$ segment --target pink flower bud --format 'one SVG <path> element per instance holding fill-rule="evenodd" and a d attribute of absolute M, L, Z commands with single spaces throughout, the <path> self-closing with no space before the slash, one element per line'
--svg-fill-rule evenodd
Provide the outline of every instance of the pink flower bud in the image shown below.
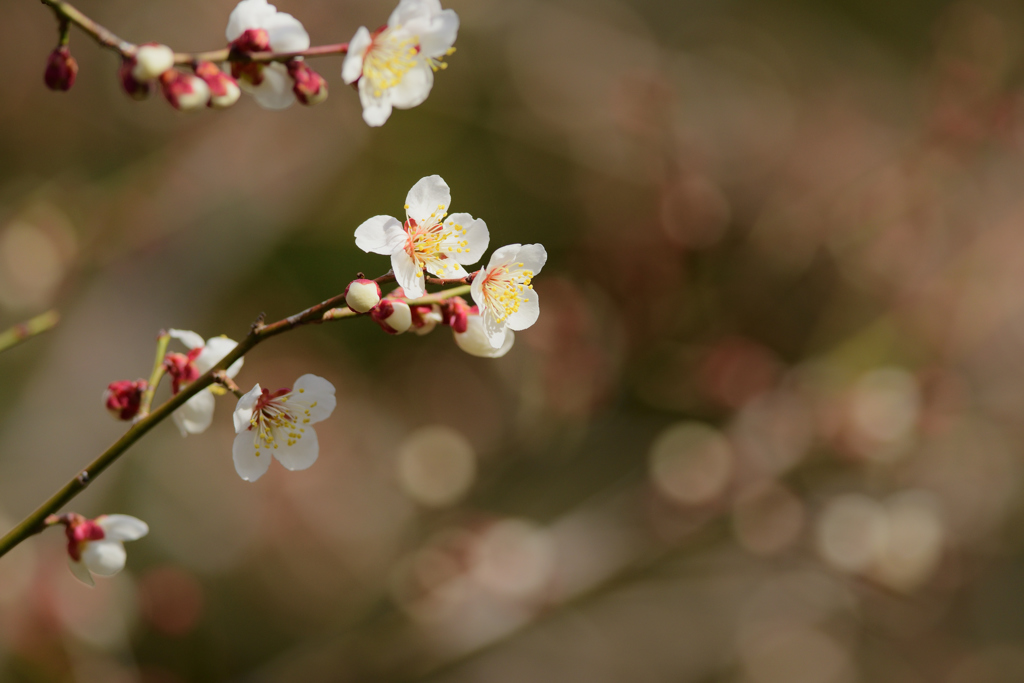
<path fill-rule="evenodd" d="M 174 53 L 172 49 L 165 45 L 154 43 L 148 43 L 139 46 L 134 56 L 134 62 L 132 70 L 132 75 L 134 79 L 141 82 L 155 79 L 174 67 Z"/>
<path fill-rule="evenodd" d="M 208 105 L 213 108 L 225 108 L 234 104 L 240 97 L 240 89 L 236 80 L 222 71 L 212 62 L 205 61 L 199 63 L 195 68 L 195 74 L 205 82 L 210 92 L 210 99 Z"/>
<path fill-rule="evenodd" d="M 400 334 L 408 330 L 412 322 L 410 307 L 404 302 L 385 299 L 370 311 L 370 315 L 381 327 L 384 331 L 390 334 Z"/>
<path fill-rule="evenodd" d="M 76 562 L 81 561 L 81 552 L 87 542 L 105 538 L 105 530 L 94 520 L 89 520 L 81 515 L 74 513 L 69 513 L 66 518 L 65 534 L 68 540 L 67 550 L 71 558 Z"/>
<path fill-rule="evenodd" d="M 412 320 L 412 329 L 416 334 L 421 336 L 430 333 L 443 319 L 440 306 L 436 304 L 418 304 L 410 307 Z"/>
<path fill-rule="evenodd" d="M 180 391 L 181 387 L 196 380 L 201 374 L 193 361 L 202 353 L 203 347 L 191 349 L 188 354 L 174 353 L 166 354 L 163 365 L 166 372 L 172 379 L 172 391 L 175 395 Z"/>
<path fill-rule="evenodd" d="M 143 393 L 148 389 L 148 382 L 142 378 L 136 381 L 120 380 L 109 384 L 103 395 L 104 400 L 107 410 L 116 418 L 122 420 L 130 420 L 134 418 L 139 410 Z"/>
<path fill-rule="evenodd" d="M 44 75 L 44 81 L 49 89 L 59 91 L 67 91 L 72 87 L 76 79 L 78 71 L 77 61 L 71 55 L 68 46 L 60 46 L 51 52 Z"/>
<path fill-rule="evenodd" d="M 349 283 L 345 291 L 345 296 L 346 304 L 354 311 L 361 313 L 365 313 L 369 311 L 380 302 L 381 296 L 381 290 L 379 286 L 375 281 L 366 279 L 356 279 Z"/>
<path fill-rule="evenodd" d="M 287 65 L 288 71 L 294 82 L 293 91 L 299 101 L 304 105 L 311 106 L 320 103 L 326 99 L 328 94 L 327 84 L 324 78 L 308 66 L 303 60 L 290 60 Z"/>
<path fill-rule="evenodd" d="M 211 94 L 209 88 L 204 80 L 198 76 L 174 69 L 163 72 L 160 78 L 160 86 L 165 99 L 175 108 L 182 111 L 189 111 L 204 107 L 209 103 Z"/>
<path fill-rule="evenodd" d="M 119 70 L 119 77 L 124 91 L 135 100 L 144 100 L 150 95 L 151 89 L 151 85 L 149 81 L 141 81 L 136 79 L 133 75 L 136 62 L 134 57 L 127 57 L 123 61 Z"/>
<path fill-rule="evenodd" d="M 270 40 L 268 30 L 260 28 L 251 28 L 246 30 L 233 41 L 229 45 L 232 51 L 244 53 L 265 52 L 270 51 Z"/>
<path fill-rule="evenodd" d="M 452 327 L 453 331 L 457 333 L 462 333 L 466 332 L 467 326 L 467 319 L 469 315 L 476 312 L 476 307 L 470 307 L 465 300 L 460 297 L 453 297 L 446 300 L 441 306 L 442 324 Z"/>

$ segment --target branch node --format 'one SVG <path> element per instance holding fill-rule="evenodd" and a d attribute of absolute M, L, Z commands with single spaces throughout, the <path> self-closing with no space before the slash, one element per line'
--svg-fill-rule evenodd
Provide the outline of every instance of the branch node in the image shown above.
<path fill-rule="evenodd" d="M 88 470 L 84 470 L 75 478 L 79 483 L 84 486 L 88 485 L 90 482 L 90 476 Z"/>

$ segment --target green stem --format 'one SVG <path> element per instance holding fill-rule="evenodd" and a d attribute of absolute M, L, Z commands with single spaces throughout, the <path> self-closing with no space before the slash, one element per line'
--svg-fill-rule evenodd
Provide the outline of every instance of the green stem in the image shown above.
<path fill-rule="evenodd" d="M 0 333 L 0 352 L 5 351 L 33 337 L 52 329 L 59 321 L 59 314 L 54 310 L 50 310 L 25 322 L 16 325 Z"/>
<path fill-rule="evenodd" d="M 149 379 L 147 388 L 143 394 L 141 401 L 137 420 L 146 417 L 149 413 L 153 398 L 156 390 L 165 372 L 164 360 L 170 337 L 169 333 L 162 330 L 158 337 L 156 354 L 153 368 Z"/>

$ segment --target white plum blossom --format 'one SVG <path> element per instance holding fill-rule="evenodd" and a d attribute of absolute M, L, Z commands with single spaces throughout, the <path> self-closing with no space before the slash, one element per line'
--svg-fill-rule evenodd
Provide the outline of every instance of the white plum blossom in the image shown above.
<path fill-rule="evenodd" d="M 480 315 L 470 314 L 466 319 L 466 330 L 462 333 L 453 328 L 454 338 L 460 349 L 474 356 L 490 358 L 499 358 L 505 355 L 512 348 L 514 341 L 514 332 L 506 330 L 501 347 L 495 348 L 492 344 L 485 330 L 484 323 Z"/>
<path fill-rule="evenodd" d="M 488 265 L 475 276 L 471 289 L 472 297 L 478 308 L 484 331 L 494 349 L 503 349 L 508 330 L 523 330 L 534 324 L 539 316 L 539 299 L 531 284 L 533 277 L 540 272 L 547 259 L 546 249 L 540 244 L 515 244 L 502 247 L 493 253 Z"/>
<path fill-rule="evenodd" d="M 237 346 L 237 342 L 223 336 L 214 337 L 204 341 L 201 336 L 192 331 L 172 329 L 167 334 L 179 341 L 189 349 L 189 354 L 185 356 L 181 354 L 168 354 L 168 359 L 165 364 L 173 378 L 175 392 L 211 369 Z M 224 393 L 224 389 L 218 386 L 211 386 L 200 391 L 172 414 L 173 419 L 183 436 L 205 432 L 212 422 L 215 405 L 215 395 Z M 225 374 L 230 378 L 234 378 L 241 369 L 244 359 L 240 358 L 225 370 Z"/>
<path fill-rule="evenodd" d="M 349 48 L 342 66 L 342 78 L 346 84 L 357 83 L 365 122 L 371 126 L 381 126 L 389 117 L 393 108 L 405 109 L 417 106 L 427 99 L 433 84 L 434 71 L 445 68 L 444 57 L 452 53 L 459 26 L 459 18 L 453 10 L 442 10 L 439 0 L 401 0 L 384 28 L 372 33 L 365 27 L 360 27 L 349 43 Z"/>
<path fill-rule="evenodd" d="M 288 13 L 280 12 L 265 0 L 241 0 L 230 14 L 226 32 L 227 41 L 234 42 L 249 30 L 266 31 L 267 44 L 251 46 L 260 50 L 267 49 L 277 52 L 296 52 L 308 49 L 310 45 L 310 38 L 300 21 Z M 293 91 L 293 80 L 284 64 L 274 62 L 266 65 L 232 63 L 232 74 L 237 78 L 242 89 L 251 94 L 261 106 L 267 109 L 276 110 L 287 108 L 297 100 Z"/>
<path fill-rule="evenodd" d="M 308 468 L 318 459 L 319 447 L 317 436 L 312 425 L 329 417 L 336 406 L 335 388 L 329 381 L 316 375 L 306 374 L 297 379 L 293 387 L 272 392 L 261 388 L 259 384 L 239 399 L 233 417 L 236 435 L 233 445 L 233 460 L 237 472 L 242 479 L 252 482 L 260 478 L 267 471 L 273 456 L 288 470 L 303 470 Z"/>
<path fill-rule="evenodd" d="M 485 222 L 466 213 L 446 214 L 452 198 L 449 187 L 440 176 L 434 175 L 420 179 L 409 191 L 405 202 L 406 219 L 404 224 L 391 216 L 379 215 L 369 219 L 355 230 L 356 245 L 364 251 L 390 256 L 395 277 L 409 299 L 425 296 L 423 268 L 440 278 L 463 278 L 468 274 L 462 266 L 476 263 L 482 256 L 489 243 L 489 233 Z"/>
<path fill-rule="evenodd" d="M 126 553 L 123 542 L 136 540 L 146 535 L 149 530 L 148 525 L 143 521 L 128 515 L 115 514 L 100 516 L 93 520 L 89 520 L 79 515 L 69 515 L 66 528 L 66 533 L 68 540 L 69 566 L 75 577 L 90 586 L 94 585 L 93 573 L 100 576 L 112 576 L 124 568 L 126 560 Z"/>

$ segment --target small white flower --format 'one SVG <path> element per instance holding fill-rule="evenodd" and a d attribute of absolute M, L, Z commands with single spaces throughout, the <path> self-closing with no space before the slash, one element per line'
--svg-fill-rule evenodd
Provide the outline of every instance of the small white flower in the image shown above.
<path fill-rule="evenodd" d="M 484 331 L 493 349 L 503 348 L 507 330 L 523 330 L 534 324 L 539 316 L 539 299 L 531 284 L 533 277 L 540 272 L 547 259 L 546 249 L 540 244 L 521 245 L 513 244 L 500 248 L 494 252 L 486 269 L 482 269 L 473 280 L 471 289 L 472 297 L 479 309 Z"/>
<path fill-rule="evenodd" d="M 506 331 L 502 344 L 499 348 L 493 347 L 484 328 L 484 323 L 480 315 L 472 314 L 466 318 L 466 331 L 461 333 L 453 329 L 453 334 L 457 345 L 464 351 L 474 356 L 490 358 L 499 358 L 505 355 L 512 348 L 514 341 L 514 332 Z"/>
<path fill-rule="evenodd" d="M 293 387 L 272 392 L 257 385 L 239 400 L 233 416 L 237 436 L 233 444 L 233 461 L 239 476 L 246 481 L 256 481 L 268 470 L 272 455 L 288 470 L 305 470 L 318 459 L 319 447 L 317 437 L 312 425 L 329 417 L 336 406 L 335 389 L 330 382 L 316 375 L 306 374 L 297 379 Z"/>
<path fill-rule="evenodd" d="M 249 29 L 263 29 L 269 38 L 269 49 L 276 52 L 296 52 L 309 49 L 310 39 L 301 22 L 288 13 L 280 12 L 265 0 L 242 0 L 231 13 L 226 31 L 227 41 L 233 42 Z M 293 91 L 293 82 L 284 64 L 274 62 L 266 65 L 254 64 L 240 65 L 232 62 L 232 74 L 237 78 L 242 89 L 251 94 L 263 108 L 275 110 L 287 108 L 297 100 Z"/>
<path fill-rule="evenodd" d="M 187 347 L 191 351 L 185 358 L 187 362 L 181 377 L 175 376 L 176 391 L 212 368 L 237 346 L 237 342 L 223 336 L 215 337 L 204 341 L 201 336 L 192 331 L 172 329 L 167 333 Z M 183 436 L 205 432 L 212 422 L 215 405 L 215 395 L 224 393 L 224 389 L 218 386 L 212 386 L 200 391 L 172 414 L 173 419 Z M 244 359 L 239 359 L 226 369 L 226 375 L 233 379 L 241 369 Z M 166 361 L 172 376 L 181 371 L 171 370 Z"/>
<path fill-rule="evenodd" d="M 462 266 L 476 263 L 481 258 L 489 243 L 489 233 L 485 222 L 466 213 L 456 213 L 446 217 L 451 200 L 450 189 L 440 176 L 434 175 L 419 180 L 408 193 L 405 206 L 406 218 L 404 224 L 391 216 L 379 215 L 367 220 L 355 230 L 356 245 L 365 251 L 390 256 L 395 277 L 409 299 L 425 296 L 423 269 L 441 278 L 463 278 L 468 274 Z"/>
<path fill-rule="evenodd" d="M 150 43 L 139 46 L 135 54 L 135 62 L 130 74 L 139 82 L 153 80 L 172 68 L 174 64 L 174 52 L 170 47 L 160 44 Z"/>
<path fill-rule="evenodd" d="M 78 515 L 73 515 L 66 528 L 68 540 L 69 565 L 72 572 L 78 579 L 90 586 L 94 585 L 93 573 L 100 576 L 112 576 L 124 568 L 126 560 L 126 552 L 122 542 L 136 540 L 146 535 L 149 530 L 146 523 L 132 516 L 116 514 L 99 516 L 94 520 L 88 520 Z"/>
<path fill-rule="evenodd" d="M 402 0 L 392 13 L 385 28 L 371 34 L 367 27 L 360 27 L 351 41 L 342 68 L 342 76 L 345 84 L 357 83 L 365 122 L 371 126 L 380 126 L 388 119 L 394 107 L 405 109 L 419 105 L 428 97 L 433 84 L 433 72 L 447 66 L 441 59 L 452 53 L 459 26 L 458 15 L 452 10 L 442 10 L 439 0 Z"/>

